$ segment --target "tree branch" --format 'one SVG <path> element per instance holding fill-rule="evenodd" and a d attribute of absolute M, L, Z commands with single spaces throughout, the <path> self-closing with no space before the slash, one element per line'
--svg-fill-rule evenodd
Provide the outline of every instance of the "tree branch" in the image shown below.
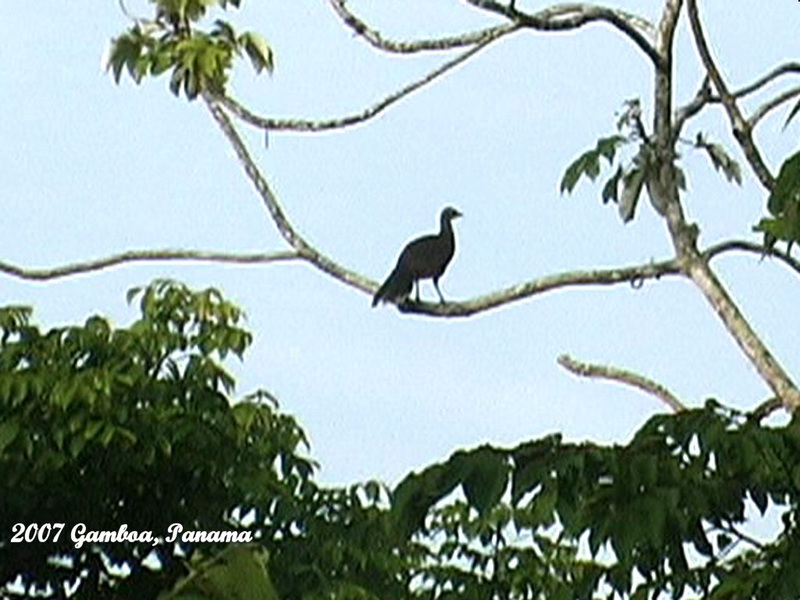
<path fill-rule="evenodd" d="M 401 312 L 423 314 L 431 316 L 466 317 L 497 308 L 507 304 L 558 289 L 577 286 L 600 285 L 614 285 L 627 282 L 634 288 L 640 287 L 646 279 L 658 279 L 663 276 L 680 274 L 680 269 L 676 261 L 669 260 L 661 262 L 625 267 L 584 271 L 571 271 L 542 277 L 518 284 L 463 302 L 450 302 L 444 303 L 407 301 L 397 306 Z"/>
<path fill-rule="evenodd" d="M 779 259 L 800 276 L 800 262 L 789 254 L 776 248 L 768 248 L 756 243 L 740 240 L 730 240 L 713 245 L 702 252 L 703 259 L 707 261 L 723 253 L 736 250 L 749 252 L 759 254 L 762 258 L 765 256 L 773 256 Z"/>
<path fill-rule="evenodd" d="M 300 132 L 316 132 L 343 128 L 364 122 L 378 115 L 395 103 L 419 89 L 432 82 L 454 68 L 463 63 L 501 37 L 516 30 L 518 26 L 507 26 L 487 37 L 471 48 L 433 70 L 421 78 L 388 95 L 376 103 L 359 112 L 342 117 L 320 120 L 264 118 L 253 113 L 236 101 L 229 97 L 217 97 L 219 101 L 236 116 L 251 125 L 267 131 L 290 130 Z"/>
<path fill-rule="evenodd" d="M 286 216 L 271 188 L 253 161 L 244 143 L 219 102 L 208 94 L 204 94 L 203 98 L 212 116 L 232 146 L 247 176 L 255 187 L 279 232 L 286 241 L 304 260 L 346 284 L 372 294 L 377 287 L 376 283 L 336 263 L 321 253 L 297 232 Z"/>
<path fill-rule="evenodd" d="M 675 412 L 680 412 L 686 410 L 686 406 L 664 386 L 646 377 L 627 370 L 611 366 L 590 364 L 578 361 L 567 355 L 562 355 L 557 360 L 558 364 L 575 375 L 583 377 L 606 379 L 635 387 L 654 396 Z"/>
<path fill-rule="evenodd" d="M 23 280 L 44 281 L 68 277 L 102 270 L 126 263 L 163 261 L 170 260 L 242 264 L 260 264 L 291 261 L 303 258 L 300 253 L 292 251 L 265 253 L 240 254 L 204 251 L 180 250 L 132 250 L 97 259 L 73 263 L 53 268 L 26 268 L 0 260 L 0 272 Z"/>
<path fill-rule="evenodd" d="M 686 121 L 698 113 L 708 104 L 722 103 L 720 96 L 712 94 L 709 75 L 707 73 L 702 84 L 694 98 L 687 104 L 677 111 L 674 121 L 674 140 L 678 138 L 681 130 Z M 732 93 L 733 98 L 741 99 L 769 84 L 782 75 L 794 73 L 800 73 L 800 63 L 790 62 L 778 66 L 752 83 L 747 85 Z M 776 99 L 789 94 L 789 91 L 765 104 L 767 113 L 773 108 L 770 104 L 775 103 L 780 104 L 789 98 L 781 100 Z M 754 114 L 748 121 L 753 129 L 757 123 L 764 115 L 758 117 Z M 800 87 L 796 87 L 791 97 L 800 94 Z M 764 107 L 755 112 L 763 111 Z"/>
<path fill-rule="evenodd" d="M 758 90 L 783 75 L 787 74 L 796 73 L 800 74 L 800 63 L 794 62 L 790 62 L 778 66 L 771 71 L 754 82 L 744 87 L 733 93 L 733 96 L 738 99 L 742 98 Z M 719 98 L 715 98 L 714 101 L 719 101 Z"/>
<path fill-rule="evenodd" d="M 737 105 L 735 96 L 730 92 L 722 76 L 713 59 L 702 29 L 697 6 L 697 0 L 687 0 L 687 6 L 690 23 L 697 49 L 705 69 L 716 89 L 721 101 L 727 112 L 734 136 L 741 147 L 751 167 L 759 180 L 766 189 L 772 191 L 775 181 L 752 138 L 752 127 L 744 117 Z"/>
<path fill-rule="evenodd" d="M 781 400 L 787 408 L 792 411 L 800 406 L 800 390 L 758 336 L 732 299 L 725 288 L 711 269 L 707 261 L 699 257 L 690 257 L 684 270 L 706 298 L 740 348 L 764 381 Z"/>
<path fill-rule="evenodd" d="M 773 110 L 779 107 L 786 102 L 800 95 L 800 86 L 796 86 L 774 97 L 757 108 L 747 121 L 752 129 L 757 125 L 760 120 Z"/>
<path fill-rule="evenodd" d="M 377 49 L 395 53 L 413 53 L 423 51 L 440 51 L 482 43 L 490 39 L 495 39 L 517 27 L 513 24 L 506 24 L 464 34 L 431 40 L 423 40 L 411 42 L 399 42 L 385 38 L 376 30 L 370 27 L 346 7 L 346 0 L 329 0 L 329 3 L 337 14 L 347 26 Z"/>
<path fill-rule="evenodd" d="M 540 31 L 564 31 L 576 29 L 594 22 L 606 22 L 619 30 L 635 43 L 651 60 L 659 69 L 663 64 L 662 58 L 646 35 L 652 34 L 652 25 L 642 18 L 620 10 L 587 4 L 573 3 L 553 6 L 534 13 L 525 13 L 507 4 L 502 4 L 493 0 L 465 0 L 470 4 L 480 9 L 499 14 L 524 27 Z"/>

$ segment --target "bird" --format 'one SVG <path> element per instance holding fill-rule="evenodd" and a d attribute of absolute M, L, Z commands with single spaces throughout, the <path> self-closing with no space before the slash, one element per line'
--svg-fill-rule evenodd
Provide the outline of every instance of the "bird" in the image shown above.
<path fill-rule="evenodd" d="M 453 257 L 455 249 L 455 237 L 452 221 L 463 214 L 456 209 L 449 206 L 442 210 L 440 217 L 440 232 L 436 235 L 428 235 L 417 238 L 406 245 L 402 251 L 393 270 L 374 295 L 372 303 L 373 308 L 381 301 L 399 303 L 411 294 L 412 287 L 416 287 L 416 301 L 419 302 L 419 280 L 431 278 L 441 303 L 446 303 L 437 283 Z"/>

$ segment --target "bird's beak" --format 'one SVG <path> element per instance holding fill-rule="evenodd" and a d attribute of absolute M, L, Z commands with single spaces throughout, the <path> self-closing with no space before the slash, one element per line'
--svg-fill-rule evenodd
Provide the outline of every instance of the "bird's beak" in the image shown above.
<path fill-rule="evenodd" d="M 460 211 L 455 210 L 453 214 L 453 215 L 454 218 L 458 218 L 463 216 L 463 213 L 459 212 Z"/>

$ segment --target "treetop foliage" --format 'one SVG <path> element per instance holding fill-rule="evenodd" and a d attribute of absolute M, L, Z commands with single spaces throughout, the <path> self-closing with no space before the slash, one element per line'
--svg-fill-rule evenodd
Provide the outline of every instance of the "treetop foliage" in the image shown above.
<path fill-rule="evenodd" d="M 151 20 L 137 19 L 127 31 L 112 41 L 107 65 L 118 83 L 124 68 L 136 83 L 140 83 L 146 75 L 157 76 L 171 70 L 169 88 L 177 96 L 182 92 L 191 101 L 203 92 L 224 93 L 235 55 L 245 55 L 249 58 L 256 72 L 271 72 L 274 67 L 273 52 L 265 39 L 255 32 L 238 33 L 229 22 L 219 19 L 204 30 L 197 26 L 206 15 L 210 7 L 217 5 L 225 10 L 240 7 L 240 0 L 155 0 L 155 18 Z"/>
<path fill-rule="evenodd" d="M 448 460 L 407 476 L 391 491 L 375 481 L 340 489 L 314 483 L 315 463 L 305 455 L 307 437 L 291 417 L 280 412 L 266 391 L 233 402 L 234 379 L 221 362 L 230 353 L 241 358 L 253 338 L 242 326 L 242 312 L 213 289 L 194 291 L 172 281 L 157 281 L 128 295 L 139 303 L 140 317 L 128 327 L 116 328 L 98 315 L 80 325 L 43 330 L 32 324 L 30 311 L 19 307 L 0 308 L 0 476 L 12 493 L 0 495 L 0 579 L 23 596 L 59 596 L 71 588 L 79 598 L 242 598 L 594 598 L 606 590 L 633 598 L 679 597 L 686 591 L 712 598 L 741 597 L 789 599 L 800 586 L 800 547 L 795 514 L 800 496 L 800 436 L 795 420 L 779 428 L 762 425 L 758 416 L 732 411 L 711 400 L 704 408 L 651 418 L 626 446 L 568 442 L 556 434 L 505 448 L 488 445 L 455 452 Z M 740 531 L 749 501 L 760 511 L 780 510 L 783 526 L 771 544 L 757 542 Z M 155 542 L 93 542 L 76 547 L 68 532 L 81 522 L 87 529 L 153 531 Z M 251 532 L 252 542 L 244 545 L 163 540 L 175 522 L 187 530 Z M 66 523 L 59 541 L 15 543 L 11 539 L 14 524 Z"/>

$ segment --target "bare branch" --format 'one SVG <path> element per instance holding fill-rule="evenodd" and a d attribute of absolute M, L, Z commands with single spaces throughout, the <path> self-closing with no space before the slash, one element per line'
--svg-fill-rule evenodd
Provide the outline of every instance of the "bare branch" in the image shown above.
<path fill-rule="evenodd" d="M 701 26 L 697 5 L 697 0 L 687 0 L 688 13 L 691 27 L 697 48 L 704 66 L 709 77 L 714 84 L 721 101 L 727 112 L 734 136 L 741 147 L 752 169 L 764 187 L 771 191 L 774 186 L 775 180 L 764 162 L 752 136 L 752 127 L 744 117 L 736 103 L 736 98 L 729 90 L 722 76 L 713 59 Z"/>
<path fill-rule="evenodd" d="M 578 361 L 567 355 L 562 355 L 557 360 L 558 364 L 577 376 L 593 378 L 607 379 L 635 387 L 654 396 L 675 412 L 680 412 L 686 410 L 686 406 L 664 386 L 646 377 L 627 370 L 611 366 L 590 364 Z"/>
<path fill-rule="evenodd" d="M 779 398 L 771 397 L 761 403 L 747 415 L 748 420 L 752 421 L 757 423 L 770 416 L 771 414 L 784 407 L 784 405 Z"/>
<path fill-rule="evenodd" d="M 675 117 L 674 136 L 675 141 L 679 137 L 681 129 L 687 120 L 695 115 L 708 104 L 717 104 L 722 102 L 720 96 L 713 94 L 710 85 L 710 79 L 707 73 L 701 86 L 693 100 L 678 110 Z M 800 63 L 791 62 L 780 65 L 762 77 L 732 93 L 733 98 L 741 99 L 767 85 L 785 74 L 800 73 Z M 748 121 L 753 129 L 759 120 L 763 118 L 764 114 L 758 115 L 759 112 L 768 112 L 791 97 L 800 94 L 800 86 L 768 102 L 755 113 Z M 775 106 L 770 105 L 775 102 Z"/>
<path fill-rule="evenodd" d="M 502 36 L 515 30 L 517 26 L 510 26 L 483 40 L 475 46 L 444 63 L 421 78 L 392 93 L 369 107 L 357 113 L 342 117 L 320 120 L 264 118 L 256 115 L 234 100 L 228 97 L 217 98 L 225 107 L 242 120 L 256 127 L 266 130 L 288 130 L 300 132 L 316 132 L 343 128 L 364 122 L 378 115 L 395 103 L 438 78 L 466 61 Z"/>
<path fill-rule="evenodd" d="M 647 20 L 623 11 L 589 4 L 573 3 L 554 6 L 534 13 L 526 13 L 506 4 L 502 4 L 493 0 L 465 0 L 470 4 L 478 8 L 501 15 L 524 27 L 540 31 L 564 31 L 576 29 L 593 22 L 606 22 L 619 30 L 635 43 L 651 60 L 660 69 L 664 63 L 662 56 L 657 52 L 652 42 L 648 39 L 648 35 L 652 36 L 653 30 L 652 26 Z"/>
<path fill-rule="evenodd" d="M 773 256 L 779 259 L 800 275 L 800 262 L 789 254 L 775 248 L 768 248 L 756 243 L 739 240 L 732 240 L 716 244 L 703 251 L 702 255 L 707 261 L 723 253 L 736 250 L 749 252 L 759 254 L 762 258 L 765 256 Z"/>
<path fill-rule="evenodd" d="M 679 138 L 683 127 L 688 120 L 697 114 L 708 104 L 712 101 L 711 79 L 706 74 L 701 85 L 692 101 L 677 110 L 673 120 L 673 128 L 672 143 L 674 144 Z"/>
<path fill-rule="evenodd" d="M 689 258 L 685 266 L 684 271 L 698 287 L 744 354 L 755 368 L 762 379 L 790 411 L 800 408 L 800 390 L 758 335 L 744 316 L 716 275 L 711 269 L 707 261 L 698 256 Z"/>
<path fill-rule="evenodd" d="M 242 264 L 259 264 L 297 260 L 303 258 L 298 252 L 288 251 L 269 253 L 259 253 L 241 254 L 203 251 L 181 250 L 133 250 L 98 259 L 78 262 L 52 268 L 25 268 L 0 260 L 0 272 L 24 280 L 45 281 L 98 271 L 126 263 L 163 261 L 170 260 Z"/>
<path fill-rule="evenodd" d="M 796 86 L 774 97 L 757 108 L 753 113 L 748 120 L 750 127 L 754 128 L 758 123 L 762 119 L 771 111 L 779 107 L 786 102 L 800 95 L 800 86 Z"/>
<path fill-rule="evenodd" d="M 489 39 L 493 39 L 510 31 L 516 27 L 513 23 L 489 28 L 456 36 L 447 37 L 431 40 L 425 40 L 410 42 L 400 42 L 386 39 L 376 30 L 370 27 L 347 8 L 345 0 L 328 0 L 331 6 L 344 23 L 373 46 L 384 51 L 398 53 L 413 53 L 423 51 L 440 51 L 482 43 Z"/>
<path fill-rule="evenodd" d="M 430 316 L 467 317 L 550 291 L 569 287 L 595 285 L 614 285 L 628 282 L 632 287 L 639 288 L 646 279 L 657 279 L 666 275 L 676 275 L 680 273 L 680 269 L 676 261 L 669 260 L 660 262 L 626 267 L 585 271 L 573 271 L 550 275 L 519 284 L 464 302 L 431 303 L 407 301 L 397 307 L 403 312 L 425 314 Z"/>
<path fill-rule="evenodd" d="M 291 247 L 303 258 L 318 268 L 346 284 L 371 294 L 377 287 L 376 283 L 336 263 L 321 253 L 297 232 L 286 216 L 267 182 L 253 161 L 243 141 L 220 104 L 210 95 L 204 94 L 203 97 L 210 112 L 232 146 L 247 176 L 255 187 L 280 233 Z"/>
<path fill-rule="evenodd" d="M 751 84 L 744 87 L 733 93 L 734 98 L 742 98 L 758 90 L 783 75 L 793 73 L 800 74 L 800 63 L 792 62 L 780 65 Z"/>

